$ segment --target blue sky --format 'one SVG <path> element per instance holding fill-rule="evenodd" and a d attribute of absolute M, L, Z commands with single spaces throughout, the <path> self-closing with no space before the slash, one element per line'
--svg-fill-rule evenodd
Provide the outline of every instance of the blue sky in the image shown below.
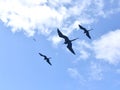
<path fill-rule="evenodd" d="M 104 89 L 111 90 L 119 90 L 120 86 L 120 40 L 120 0 L 0 0 L 0 61 L 0 90 L 106 90 Z M 70 51 L 68 51 L 65 45 L 63 44 L 64 40 L 60 39 L 57 34 L 57 27 L 66 35 L 71 39 L 78 37 L 80 38 L 73 42 L 73 48 L 77 55 L 73 55 Z M 90 32 L 92 39 L 88 39 L 79 28 L 78 25 L 79 24 L 89 29 L 92 28 L 94 29 Z M 51 66 L 44 61 L 42 57 L 39 56 L 39 52 L 43 53 L 49 57 L 52 57 L 51 62 L 53 65 Z M 36 42 L 32 39 L 35 38 Z"/>

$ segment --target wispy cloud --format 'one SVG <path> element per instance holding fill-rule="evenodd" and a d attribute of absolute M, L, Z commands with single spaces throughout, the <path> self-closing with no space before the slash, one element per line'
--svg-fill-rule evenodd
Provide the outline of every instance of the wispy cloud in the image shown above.
<path fill-rule="evenodd" d="M 80 83 L 80 84 L 84 85 L 86 81 L 84 78 L 76 68 L 68 68 L 67 70 L 70 76 L 75 79 L 79 81 Z"/>
<path fill-rule="evenodd" d="M 49 37 L 48 40 L 52 41 L 52 42 L 54 45 L 55 46 L 59 45 L 58 44 L 61 40 L 61 38 L 57 35 L 53 35 Z"/>
<path fill-rule="evenodd" d="M 34 34 L 34 33 L 38 32 L 43 35 L 48 36 L 49 39 L 47 40 L 51 40 L 56 46 L 60 41 L 60 39 L 56 36 L 56 32 L 55 34 L 51 33 L 54 32 L 58 26 L 58 28 L 59 28 L 67 35 L 71 34 L 74 30 L 78 28 L 78 24 L 91 24 L 101 17 L 106 17 L 112 14 L 120 12 L 120 11 L 119 7 L 111 8 L 107 10 L 104 10 L 106 6 L 105 5 L 105 1 L 103 0 L 80 0 L 82 1 L 76 0 L 0 0 L 0 19 L 7 27 L 11 27 L 12 31 L 14 32 L 18 32 L 22 31 L 23 32 L 28 36 L 33 36 Z M 84 49 L 80 52 L 82 56 L 82 58 L 87 57 L 87 54 Z M 114 3 L 112 0 L 111 2 L 114 4 Z"/>
<path fill-rule="evenodd" d="M 100 39 L 93 41 L 93 48 L 96 55 L 96 58 L 99 59 L 104 60 L 111 64 L 116 64 L 120 63 L 120 58 L 119 60 L 120 56 L 120 41 L 119 43 L 120 39 L 120 30 L 119 29 L 115 31 L 110 31 L 110 32 L 102 36 L 101 37 Z"/>
<path fill-rule="evenodd" d="M 68 72 L 69 72 L 71 77 L 75 78 L 79 78 L 80 76 L 80 74 L 77 69 L 73 68 L 68 68 Z"/>
<path fill-rule="evenodd" d="M 76 0 L 37 0 L 10 0 L 12 1 L 6 0 L 0 0 L 0 20 L 6 24 L 4 25 L 11 27 L 13 32 L 22 31 L 28 35 L 28 36 L 32 36 L 37 31 L 44 35 L 48 35 L 53 31 L 54 31 L 56 27 L 62 27 L 63 31 L 65 29 L 63 28 L 68 28 L 69 33 L 71 33 L 76 26 L 76 21 L 78 25 L 78 23 L 87 24 L 93 23 L 97 18 L 96 15 L 100 12 L 102 12 L 104 7 L 104 3 L 103 0 L 80 0 L 82 1 Z M 52 38 L 51 40 L 53 40 Z"/>
<path fill-rule="evenodd" d="M 89 80 L 102 80 L 103 78 L 103 71 L 101 65 L 97 63 L 91 62 L 89 76 Z"/>
<path fill-rule="evenodd" d="M 0 3 L 0 19 L 8 26 L 12 27 L 12 31 L 14 32 L 23 30 L 26 33 L 30 36 L 33 35 L 36 29 L 40 31 L 43 34 L 49 34 L 51 31 L 50 27 L 51 28 L 53 28 L 57 26 L 56 24 L 61 25 L 61 24 L 63 20 L 67 15 L 66 14 L 66 8 L 60 7 L 59 10 L 57 10 L 54 8 L 52 8 L 46 4 L 47 2 L 48 1 L 34 0 L 35 1 L 29 0 L 31 1 L 27 0 L 10 0 L 12 1 L 6 0 L 1 0 Z"/>
<path fill-rule="evenodd" d="M 80 50 L 80 54 L 79 59 L 85 59 L 85 60 L 91 55 L 89 53 L 84 50 Z"/>
<path fill-rule="evenodd" d="M 80 84 L 84 85 L 89 82 L 94 81 L 96 81 L 103 80 L 104 76 L 103 66 L 102 68 L 101 64 L 95 62 L 91 62 L 90 65 L 89 64 L 85 71 L 87 73 L 82 74 L 84 73 L 80 72 L 77 68 L 68 68 L 67 70 L 69 75 L 74 79 L 80 82 Z"/>
<path fill-rule="evenodd" d="M 75 47 L 74 47 L 77 52 L 78 54 L 79 52 L 79 54 L 78 58 L 73 62 L 76 63 L 81 60 L 85 60 L 89 58 L 90 57 L 92 57 L 96 59 L 97 60 L 105 61 L 106 62 L 110 64 L 116 65 L 120 63 L 120 41 L 119 43 L 120 39 L 120 30 L 118 29 L 116 30 L 112 30 L 109 32 L 103 35 L 99 38 L 97 40 L 93 40 L 93 41 L 88 43 L 87 41 L 83 40 L 78 40 L 75 45 Z"/>
<path fill-rule="evenodd" d="M 76 63 L 80 61 L 81 60 L 87 60 L 91 54 L 90 53 L 89 51 L 92 49 L 91 44 L 87 42 L 84 40 L 78 40 L 75 45 L 74 47 L 77 52 L 78 54 L 79 52 L 78 58 L 74 61 L 72 62 L 75 63 Z"/>

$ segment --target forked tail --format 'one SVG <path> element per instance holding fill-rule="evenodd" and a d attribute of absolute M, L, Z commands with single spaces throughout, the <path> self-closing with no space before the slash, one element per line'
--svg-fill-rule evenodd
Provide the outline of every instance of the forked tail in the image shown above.
<path fill-rule="evenodd" d="M 74 38 L 76 39 L 72 39 L 71 42 L 76 40 L 80 38 Z"/>
<path fill-rule="evenodd" d="M 90 31 L 94 29 L 92 29 L 87 30 Z"/>

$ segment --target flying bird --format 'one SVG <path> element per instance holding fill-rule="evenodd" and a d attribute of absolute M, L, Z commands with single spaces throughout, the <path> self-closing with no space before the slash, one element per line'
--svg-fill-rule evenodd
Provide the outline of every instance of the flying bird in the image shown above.
<path fill-rule="evenodd" d="M 84 30 L 84 32 L 89 39 L 91 39 L 91 37 L 89 33 L 90 30 L 88 30 L 82 26 L 80 25 L 78 25 L 80 29 Z M 91 28 L 91 30 L 92 30 L 92 29 Z"/>
<path fill-rule="evenodd" d="M 52 65 L 50 61 L 51 57 L 48 58 L 47 56 L 40 53 L 38 54 L 43 57 L 45 58 L 43 59 L 47 61 L 46 62 L 50 65 Z"/>
<path fill-rule="evenodd" d="M 34 37 L 33 40 L 34 41 L 36 42 L 36 39 Z"/>
<path fill-rule="evenodd" d="M 59 37 L 63 38 L 65 40 L 64 44 L 67 44 L 67 48 L 75 55 L 75 53 L 72 47 L 72 41 L 77 40 L 75 39 L 79 39 L 78 38 L 70 40 L 67 36 L 63 35 L 61 31 L 60 33 L 60 31 L 57 27 L 57 30 Z"/>

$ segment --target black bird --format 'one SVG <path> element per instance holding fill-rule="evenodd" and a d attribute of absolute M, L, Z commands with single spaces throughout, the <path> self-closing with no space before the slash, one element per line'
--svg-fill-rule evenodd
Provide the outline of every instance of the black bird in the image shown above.
<path fill-rule="evenodd" d="M 48 58 L 47 56 L 40 53 L 38 54 L 43 57 L 45 58 L 43 59 L 47 61 L 46 62 L 50 65 L 52 65 L 50 61 L 51 57 Z"/>
<path fill-rule="evenodd" d="M 82 26 L 80 25 L 78 25 L 80 29 L 84 30 L 84 32 L 89 39 L 91 39 L 91 37 L 89 33 L 90 30 L 88 30 Z M 91 28 L 91 30 L 92 30 L 92 29 Z"/>
<path fill-rule="evenodd" d="M 36 39 L 34 37 L 33 40 L 34 41 L 36 42 Z"/>
<path fill-rule="evenodd" d="M 78 38 L 71 40 L 69 40 L 69 38 L 61 33 L 59 29 L 57 27 L 57 30 L 59 37 L 66 39 L 65 40 L 64 44 L 67 44 L 67 48 L 74 54 L 75 54 L 74 50 L 72 48 L 72 41 L 77 40 L 75 39 L 79 39 Z"/>

